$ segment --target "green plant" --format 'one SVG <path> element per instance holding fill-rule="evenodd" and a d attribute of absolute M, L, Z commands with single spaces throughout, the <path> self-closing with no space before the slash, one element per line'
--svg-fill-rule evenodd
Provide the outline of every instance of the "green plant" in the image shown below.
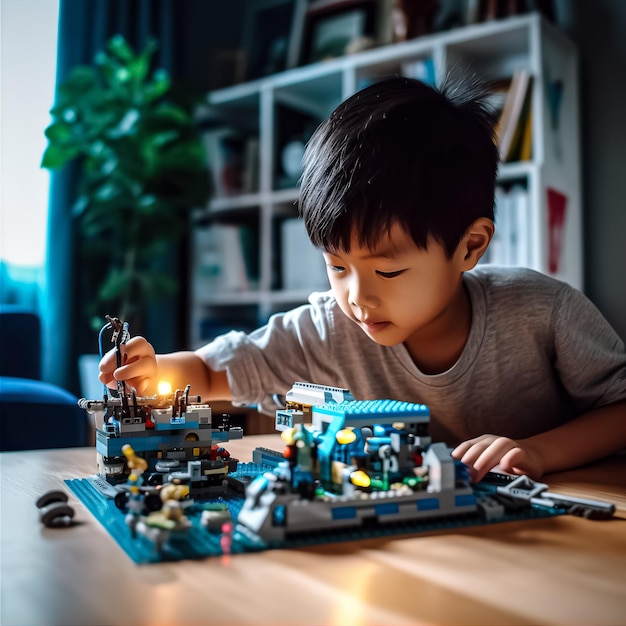
<path fill-rule="evenodd" d="M 66 82 L 59 87 L 55 104 L 51 112 L 52 122 L 45 131 L 48 142 L 42 161 L 42 168 L 57 170 L 73 160 L 77 162 L 80 174 L 78 196 L 72 211 L 78 227 L 81 281 L 83 288 L 93 289 L 87 313 L 100 327 L 103 313 L 111 313 L 123 319 L 140 319 L 148 303 L 176 292 L 176 281 L 163 268 L 174 242 L 188 226 L 190 210 L 205 205 L 210 193 L 204 146 L 193 116 L 192 104 L 175 103 L 170 78 L 164 70 L 151 71 L 152 58 L 157 46 L 153 40 L 137 55 L 119 34 L 109 41 L 105 51 L 97 54 L 93 66 L 75 68 Z"/>

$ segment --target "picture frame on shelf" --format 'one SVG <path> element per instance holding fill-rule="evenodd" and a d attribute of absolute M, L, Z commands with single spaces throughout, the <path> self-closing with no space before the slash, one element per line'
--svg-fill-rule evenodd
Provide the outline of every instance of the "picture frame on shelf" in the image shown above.
<path fill-rule="evenodd" d="M 309 4 L 305 17 L 300 62 L 301 66 L 343 56 L 348 53 L 376 46 L 378 42 L 377 19 L 379 4 L 376 0 L 319 0 Z"/>
<path fill-rule="evenodd" d="M 285 70 L 296 65 L 293 49 L 294 45 L 298 45 L 301 38 L 301 25 L 307 4 L 307 0 L 256 0 L 250 4 L 246 14 L 243 37 L 247 60 L 247 79 L 252 80 L 265 77 Z"/>

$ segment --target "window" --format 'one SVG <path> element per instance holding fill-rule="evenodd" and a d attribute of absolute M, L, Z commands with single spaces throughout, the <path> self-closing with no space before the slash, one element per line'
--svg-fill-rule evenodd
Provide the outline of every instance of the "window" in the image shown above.
<path fill-rule="evenodd" d="M 46 144 L 44 130 L 50 121 L 49 111 L 54 97 L 59 0 L 2 0 L 2 11 L 0 19 L 0 75 L 1 79 L 0 108 L 0 302 L 16 303 L 38 309 L 43 282 L 46 247 L 49 184 L 50 174 L 39 167 Z"/>

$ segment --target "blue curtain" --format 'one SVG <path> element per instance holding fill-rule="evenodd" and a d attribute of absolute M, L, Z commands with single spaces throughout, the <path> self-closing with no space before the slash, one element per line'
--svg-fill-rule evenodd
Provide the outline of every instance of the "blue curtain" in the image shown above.
<path fill-rule="evenodd" d="M 77 169 L 71 164 L 63 170 L 52 175 L 49 207 L 48 250 L 46 282 L 42 320 L 44 333 L 43 374 L 44 379 L 80 395 L 77 364 L 78 354 L 85 352 L 96 352 L 97 338 L 84 331 L 80 313 L 82 304 L 76 269 L 76 236 L 71 216 L 71 208 L 76 197 Z M 122 34 L 135 49 L 141 49 L 149 37 L 155 38 L 160 45 L 155 59 L 159 66 L 168 70 L 175 81 L 178 68 L 176 55 L 181 34 L 181 7 L 185 4 L 174 0 L 60 0 L 56 84 L 62 84 L 76 65 L 91 65 L 97 52 L 104 49 L 107 41 L 115 34 Z M 172 304 L 167 311 L 158 313 L 162 321 L 175 326 L 176 311 Z"/>

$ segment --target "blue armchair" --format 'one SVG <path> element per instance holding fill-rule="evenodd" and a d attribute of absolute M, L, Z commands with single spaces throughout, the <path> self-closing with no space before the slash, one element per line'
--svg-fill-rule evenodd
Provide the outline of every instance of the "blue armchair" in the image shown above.
<path fill-rule="evenodd" d="M 78 406 L 76 396 L 57 386 L 41 380 L 41 329 L 39 317 L 34 313 L 13 305 L 0 305 L 0 451 L 73 447 L 92 445 L 90 419 L 86 412 Z"/>

